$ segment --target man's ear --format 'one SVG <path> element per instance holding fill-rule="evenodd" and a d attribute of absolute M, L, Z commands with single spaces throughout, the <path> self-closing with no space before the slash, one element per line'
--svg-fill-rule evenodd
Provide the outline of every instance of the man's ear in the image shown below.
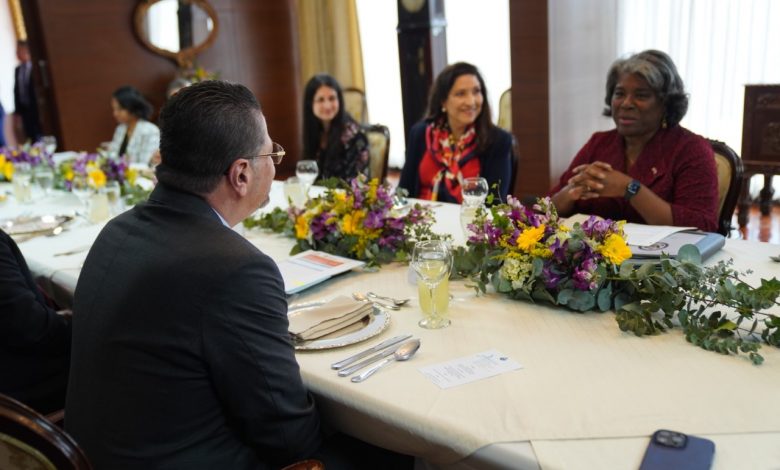
<path fill-rule="evenodd" d="M 248 189 L 248 184 L 250 176 L 249 174 L 250 168 L 249 169 L 250 163 L 248 159 L 240 158 L 232 163 L 227 174 L 229 184 L 234 191 L 241 196 L 247 195 Z"/>

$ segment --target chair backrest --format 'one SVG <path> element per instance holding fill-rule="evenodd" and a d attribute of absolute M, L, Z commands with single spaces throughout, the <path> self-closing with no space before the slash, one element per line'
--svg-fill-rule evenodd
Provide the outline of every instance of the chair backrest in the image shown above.
<path fill-rule="evenodd" d="M 379 124 L 364 127 L 364 131 L 368 140 L 369 148 L 369 178 L 379 178 L 380 183 L 383 182 L 387 174 L 389 154 L 390 138 L 389 130 L 386 126 Z"/>
<path fill-rule="evenodd" d="M 344 106 L 346 111 L 359 123 L 365 125 L 368 121 L 367 104 L 365 94 L 363 90 L 353 87 L 345 87 L 343 91 Z"/>
<path fill-rule="evenodd" d="M 54 425 L 32 409 L 7 396 L 0 394 L 0 468 L 6 470 L 87 470 L 92 468 L 83 451 L 65 431 Z"/>
<path fill-rule="evenodd" d="M 718 194 L 719 198 L 718 203 L 719 212 L 718 221 L 718 231 L 721 235 L 728 236 L 731 230 L 731 221 L 738 199 L 741 187 L 743 174 L 743 164 L 741 159 L 729 146 L 722 142 L 714 140 L 709 140 L 712 147 L 716 163 L 718 180 Z"/>
<path fill-rule="evenodd" d="M 511 93 L 511 87 L 502 93 L 499 100 L 499 104 L 497 126 L 511 133 L 512 131 L 512 116 Z"/>

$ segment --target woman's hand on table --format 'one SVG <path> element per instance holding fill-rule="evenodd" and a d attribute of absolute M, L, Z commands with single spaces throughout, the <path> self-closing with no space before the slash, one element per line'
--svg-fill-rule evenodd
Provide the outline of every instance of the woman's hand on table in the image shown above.
<path fill-rule="evenodd" d="M 631 182 L 632 178 L 620 171 L 613 169 L 608 163 L 597 161 L 593 163 L 581 165 L 573 169 L 574 175 L 568 181 L 570 187 L 569 194 L 573 199 L 590 199 L 602 197 L 620 197 L 624 196 L 627 185 Z"/>

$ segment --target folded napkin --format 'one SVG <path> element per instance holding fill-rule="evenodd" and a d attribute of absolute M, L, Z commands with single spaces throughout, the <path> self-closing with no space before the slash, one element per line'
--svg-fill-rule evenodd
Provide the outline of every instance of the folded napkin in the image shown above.
<path fill-rule="evenodd" d="M 320 338 L 338 330 L 345 328 L 358 322 L 370 314 L 374 307 L 371 303 L 357 301 L 345 296 L 340 296 L 320 306 L 313 308 L 294 316 L 289 319 L 289 332 L 296 341 L 306 341 Z"/>

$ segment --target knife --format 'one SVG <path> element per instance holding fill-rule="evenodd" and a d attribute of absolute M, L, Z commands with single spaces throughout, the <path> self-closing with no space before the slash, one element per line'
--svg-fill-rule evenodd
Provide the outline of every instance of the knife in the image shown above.
<path fill-rule="evenodd" d="M 401 345 L 396 345 L 395 347 L 391 347 L 385 350 L 358 363 L 345 368 L 343 368 L 338 371 L 338 375 L 341 377 L 345 377 L 359 370 L 368 365 L 378 361 L 389 356 L 392 356 L 395 352 Z"/>
<path fill-rule="evenodd" d="M 366 350 L 335 363 L 331 364 L 331 369 L 338 370 L 346 366 L 355 362 L 360 359 L 405 340 L 411 337 L 411 334 L 404 334 L 402 335 L 396 336 L 380 343 Z"/>

